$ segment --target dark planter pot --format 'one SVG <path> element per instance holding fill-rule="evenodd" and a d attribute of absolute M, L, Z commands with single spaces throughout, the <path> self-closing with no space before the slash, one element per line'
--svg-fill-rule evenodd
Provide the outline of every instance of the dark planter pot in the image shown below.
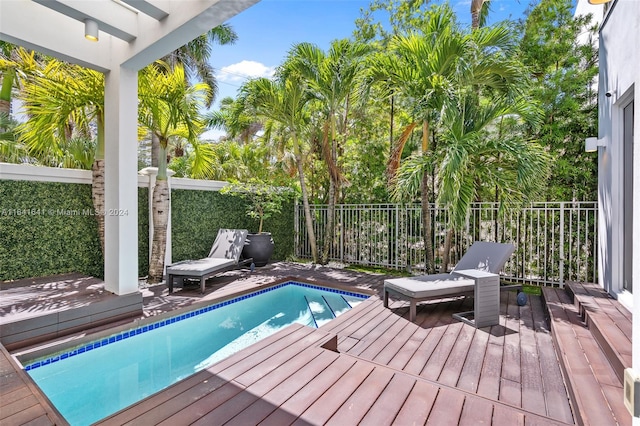
<path fill-rule="evenodd" d="M 274 243 L 270 233 L 261 233 L 259 234 L 248 234 L 245 243 L 242 254 L 244 258 L 253 258 L 254 265 L 258 267 L 264 266 L 269 262 L 274 250 Z"/>

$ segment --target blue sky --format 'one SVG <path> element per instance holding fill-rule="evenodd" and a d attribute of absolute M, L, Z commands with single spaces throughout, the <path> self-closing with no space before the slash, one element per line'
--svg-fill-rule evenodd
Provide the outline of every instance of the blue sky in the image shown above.
<path fill-rule="evenodd" d="M 219 88 L 217 101 L 226 96 L 235 97 L 238 88 L 247 77 L 270 76 L 274 69 L 283 61 L 292 45 L 301 42 L 311 42 L 326 50 L 332 40 L 350 37 L 355 29 L 355 21 L 360 15 L 360 10 L 368 8 L 370 0 L 263 0 L 228 21 L 240 38 L 233 46 L 215 46 L 211 63 L 216 70 Z M 491 5 L 490 22 L 495 22 L 510 18 L 516 20 L 522 17 L 531 0 L 492 0 Z M 462 24 L 470 22 L 470 0 L 450 0 Z M 203 136 L 216 139 L 222 132 L 212 131 Z"/>

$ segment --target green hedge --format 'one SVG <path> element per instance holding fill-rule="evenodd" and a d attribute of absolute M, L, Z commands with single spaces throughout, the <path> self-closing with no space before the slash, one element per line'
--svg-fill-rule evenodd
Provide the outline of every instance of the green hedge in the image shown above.
<path fill-rule="evenodd" d="M 88 214 L 92 210 L 91 185 L 81 184 L 0 180 L 0 281 L 75 272 L 98 277 L 103 277 L 103 265 L 95 216 Z M 213 191 L 185 190 L 172 190 L 172 248 L 174 261 L 204 257 L 208 254 L 219 228 L 245 228 L 255 232 L 258 224 L 244 214 L 243 200 Z M 265 221 L 265 229 L 272 233 L 276 246 L 273 259 L 285 259 L 293 255 L 293 200 L 284 206 L 282 214 Z M 139 277 L 148 274 L 149 233 L 148 188 L 138 188 Z"/>
<path fill-rule="evenodd" d="M 188 259 L 195 259 L 207 256 L 215 239 L 218 229 L 223 228 L 234 228 L 247 229 L 251 232 L 257 232 L 258 222 L 248 217 L 245 213 L 244 202 L 239 198 L 213 191 L 187 190 L 172 190 L 172 261 L 178 261 Z M 264 222 L 264 231 L 271 232 L 275 245 L 274 260 L 283 260 L 293 255 L 294 239 L 294 201 L 292 200 L 284 205 L 281 213 Z"/>
<path fill-rule="evenodd" d="M 149 216 L 148 199 L 149 191 L 147 187 L 138 187 L 138 239 L 139 243 L 138 252 L 138 275 L 141 277 L 148 275 L 149 265 Z"/>
<path fill-rule="evenodd" d="M 44 276 L 70 272 L 78 272 L 89 275 L 102 276 L 103 270 L 96 218 L 87 212 L 92 211 L 91 185 L 59 183 L 3 180 L 0 183 L 0 281 L 5 280 Z"/>

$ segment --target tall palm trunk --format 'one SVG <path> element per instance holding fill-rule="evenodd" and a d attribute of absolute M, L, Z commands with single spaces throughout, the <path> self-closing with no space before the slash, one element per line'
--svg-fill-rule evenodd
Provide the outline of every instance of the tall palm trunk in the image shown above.
<path fill-rule="evenodd" d="M 471 5 L 472 27 L 473 30 L 478 29 L 479 27 L 480 14 L 484 3 L 485 3 L 485 0 L 472 0 Z"/>
<path fill-rule="evenodd" d="M 152 204 L 153 236 L 151 256 L 149 268 L 149 275 L 148 279 L 149 283 L 158 283 L 163 280 L 164 270 L 164 262 L 167 239 L 167 229 L 169 213 L 169 196 L 170 198 L 167 176 L 167 164 L 166 160 L 167 152 L 166 144 L 160 144 L 158 163 L 158 173 L 155 186 L 153 192 Z"/>
<path fill-rule="evenodd" d="M 92 200 L 96 218 L 98 225 L 98 230 L 102 252 L 104 255 L 105 237 L 105 219 L 104 214 L 105 208 L 105 188 L 104 190 L 105 183 L 104 174 L 105 172 L 104 159 L 100 159 L 96 157 L 92 166 Z"/>
<path fill-rule="evenodd" d="M 0 88 L 0 113 L 4 113 L 8 116 L 10 113 L 10 109 L 11 99 L 13 84 L 15 73 L 14 69 L 8 68 L 3 74 L 2 80 L 2 84 Z"/>
<path fill-rule="evenodd" d="M 4 114 L 8 117 L 10 116 L 11 106 L 11 94 L 14 78 L 15 72 L 13 69 L 9 69 L 4 72 L 2 79 L 2 84 L 0 87 L 0 114 Z M 0 131 L 4 132 L 7 130 L 0 125 Z"/>
<path fill-rule="evenodd" d="M 308 193 L 304 177 L 303 163 L 301 154 L 296 135 L 293 136 L 294 141 L 295 159 L 299 177 L 302 195 L 304 212 L 305 214 L 305 219 L 313 263 L 318 263 L 318 256 L 316 239 L 313 224 L 308 197 Z"/>
<path fill-rule="evenodd" d="M 425 172 L 423 175 L 421 185 L 421 204 L 422 218 L 424 233 L 425 259 L 425 269 L 428 274 L 434 273 L 434 259 L 433 244 L 431 236 L 432 236 L 432 228 L 431 213 L 429 199 L 429 174 Z"/>
<path fill-rule="evenodd" d="M 327 219 L 324 239 L 323 250 L 320 262 L 321 264 L 326 265 L 328 262 L 331 249 L 333 247 L 334 225 L 336 198 L 336 184 L 333 178 L 330 178 L 328 194 L 328 198 Z"/>
<path fill-rule="evenodd" d="M 421 205 L 424 233 L 425 257 L 425 266 L 427 273 L 434 273 L 435 268 L 432 233 L 432 225 L 429 195 L 429 173 L 425 170 L 422 175 L 421 188 Z M 422 148 L 423 155 L 427 154 L 429 147 L 428 140 L 429 132 L 429 122 L 426 120 L 423 121 Z"/>
<path fill-rule="evenodd" d="M 158 167 L 158 161 L 160 154 L 159 155 L 160 147 L 160 142 L 158 137 L 155 133 L 151 133 L 151 166 L 154 167 Z"/>
<path fill-rule="evenodd" d="M 105 210 L 105 180 L 104 176 L 105 172 L 104 153 L 104 120 L 102 115 L 98 113 L 97 120 L 97 145 L 94 162 L 92 166 L 92 200 L 96 218 L 98 225 L 98 230 L 103 256 L 105 247 L 105 218 L 104 214 Z"/>
<path fill-rule="evenodd" d="M 445 240 L 442 264 L 440 270 L 441 273 L 445 273 L 448 272 L 448 268 L 450 261 L 450 256 L 452 241 L 454 230 L 453 228 L 449 228 L 446 235 Z"/>

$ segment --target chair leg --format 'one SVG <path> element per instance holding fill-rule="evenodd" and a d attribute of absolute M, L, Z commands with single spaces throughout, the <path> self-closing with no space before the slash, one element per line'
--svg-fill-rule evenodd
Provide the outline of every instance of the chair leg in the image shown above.
<path fill-rule="evenodd" d="M 383 304 L 385 308 L 388 308 L 389 302 L 389 294 L 387 290 L 385 289 L 384 291 Z"/>
<path fill-rule="evenodd" d="M 170 295 L 173 291 L 173 275 L 168 274 L 167 277 L 168 291 Z"/>
<path fill-rule="evenodd" d="M 205 292 L 205 284 L 206 280 L 204 276 L 200 278 L 201 294 L 204 294 Z"/>
<path fill-rule="evenodd" d="M 417 304 L 416 300 L 412 299 L 411 301 L 410 299 L 410 305 L 409 318 L 410 322 L 415 322 L 416 316 L 416 304 Z"/>

